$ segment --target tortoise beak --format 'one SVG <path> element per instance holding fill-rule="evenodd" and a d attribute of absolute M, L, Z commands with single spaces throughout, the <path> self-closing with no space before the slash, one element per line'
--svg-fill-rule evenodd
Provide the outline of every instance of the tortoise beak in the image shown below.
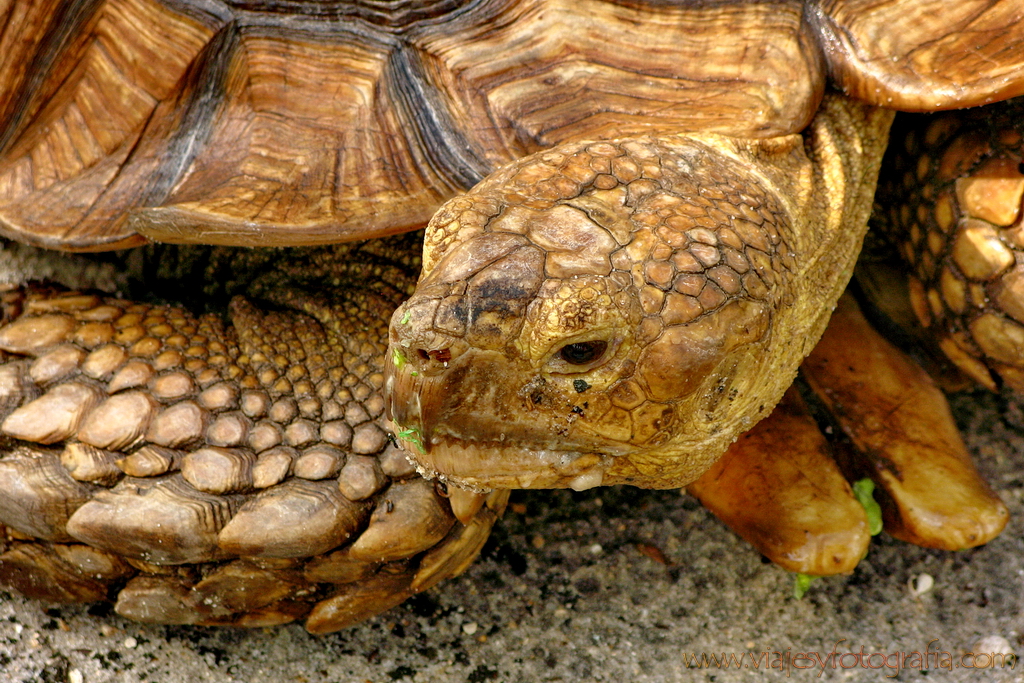
<path fill-rule="evenodd" d="M 432 433 L 437 422 L 447 384 L 447 374 L 433 377 L 426 377 L 421 368 L 421 363 L 411 362 L 403 355 L 407 352 L 400 347 L 392 346 L 389 351 L 385 366 L 386 417 L 396 425 L 396 436 L 407 443 L 406 449 L 412 455 L 424 454 L 430 449 Z"/>

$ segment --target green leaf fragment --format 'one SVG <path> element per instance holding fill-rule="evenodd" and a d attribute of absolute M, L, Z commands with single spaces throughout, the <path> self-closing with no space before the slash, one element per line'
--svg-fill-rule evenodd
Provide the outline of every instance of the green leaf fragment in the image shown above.
<path fill-rule="evenodd" d="M 408 324 L 410 321 L 411 317 L 411 313 L 407 310 L 404 314 L 400 322 L 400 324 Z"/>
<path fill-rule="evenodd" d="M 412 427 L 408 428 L 402 428 L 397 433 L 398 438 L 409 442 L 415 445 L 421 454 L 425 454 L 426 453 L 418 427 Z"/>
<path fill-rule="evenodd" d="M 796 599 L 802 599 L 807 592 L 812 582 L 821 577 L 798 573 L 794 575 L 795 579 L 794 584 L 794 590 L 793 594 Z"/>
<path fill-rule="evenodd" d="M 869 531 L 872 536 L 876 535 L 882 531 L 882 515 L 880 506 L 873 497 L 874 483 L 870 478 L 865 478 L 857 481 L 853 484 L 853 491 L 856 498 L 865 510 L 869 524 Z"/>
<path fill-rule="evenodd" d="M 869 525 L 869 531 L 872 536 L 877 535 L 882 529 L 882 519 L 881 508 L 873 496 L 875 486 L 873 481 L 867 477 L 853 483 L 852 488 L 855 497 L 865 510 Z M 812 582 L 821 577 L 798 573 L 794 577 L 794 587 L 793 594 L 796 599 L 802 599 L 809 589 Z"/>
<path fill-rule="evenodd" d="M 400 349 L 396 347 L 393 351 L 392 358 L 395 368 L 400 370 L 407 362 L 406 356 L 404 354 Z"/>

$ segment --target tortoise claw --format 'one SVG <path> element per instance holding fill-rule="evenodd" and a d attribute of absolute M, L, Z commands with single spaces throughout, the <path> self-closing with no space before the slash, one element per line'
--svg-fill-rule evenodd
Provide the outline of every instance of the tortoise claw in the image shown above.
<path fill-rule="evenodd" d="M 986 543 L 1003 531 L 1009 511 L 976 470 L 954 422 L 944 395 L 916 363 L 879 335 L 869 324 L 850 295 L 844 295 L 820 343 L 802 366 L 802 372 L 851 443 L 839 453 L 839 464 L 796 389 L 791 388 L 772 414 L 739 439 L 711 469 L 686 489 L 760 552 L 785 569 L 803 574 L 826 575 L 851 572 L 866 553 L 870 538 L 865 512 L 853 496 L 846 480 L 868 476 L 876 483 L 886 531 L 895 538 L 925 547 L 956 551 Z"/>
<path fill-rule="evenodd" d="M 851 572 L 867 552 L 870 536 L 867 517 L 829 453 L 829 446 L 796 389 L 790 388 L 772 414 L 738 439 L 712 468 L 686 489 L 706 507 L 768 558 L 789 571 L 819 576 Z"/>

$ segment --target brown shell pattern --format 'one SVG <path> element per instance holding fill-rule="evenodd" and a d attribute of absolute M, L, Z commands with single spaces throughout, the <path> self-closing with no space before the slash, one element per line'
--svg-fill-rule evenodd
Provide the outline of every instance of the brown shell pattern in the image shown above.
<path fill-rule="evenodd" d="M 277 2 L 232 3 L 202 0 L 45 0 L 6 3 L 0 13 L 0 232 L 13 239 L 44 246 L 91 250 L 137 245 L 143 240 L 229 244 L 315 244 L 393 233 L 423 225 L 440 203 L 512 159 L 568 141 L 698 129 L 762 137 L 800 131 L 820 102 L 827 72 L 846 92 L 866 101 L 914 111 L 971 106 L 1022 93 L 1024 44 L 1020 37 L 1021 10 L 1016 0 L 963 0 L 953 9 L 923 0 L 793 0 L 668 3 L 651 0 L 492 0 Z"/>

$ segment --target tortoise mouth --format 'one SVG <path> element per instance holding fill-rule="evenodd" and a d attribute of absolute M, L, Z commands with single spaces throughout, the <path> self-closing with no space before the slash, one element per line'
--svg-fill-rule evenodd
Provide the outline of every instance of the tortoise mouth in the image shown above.
<path fill-rule="evenodd" d="M 615 456 L 590 452 L 527 447 L 500 441 L 483 441 L 462 439 L 450 435 L 434 433 L 427 444 L 418 439 L 408 440 L 401 435 L 407 431 L 400 429 L 396 432 L 402 441 L 406 454 L 416 465 L 421 475 L 470 490 L 528 488 L 568 488 L 583 490 L 602 485 L 607 471 L 613 464 Z"/>
<path fill-rule="evenodd" d="M 503 488 L 571 488 L 583 490 L 606 482 L 605 473 L 616 459 L 631 452 L 628 445 L 616 443 L 582 432 L 569 434 L 571 423 L 557 422 L 544 413 L 528 412 L 514 387 L 520 385 L 517 372 L 509 370 L 500 356 L 493 352 L 470 349 L 428 373 L 415 359 L 396 364 L 394 353 L 389 353 L 385 365 L 385 389 L 388 419 L 395 425 L 393 432 L 422 475 L 473 490 Z"/>

